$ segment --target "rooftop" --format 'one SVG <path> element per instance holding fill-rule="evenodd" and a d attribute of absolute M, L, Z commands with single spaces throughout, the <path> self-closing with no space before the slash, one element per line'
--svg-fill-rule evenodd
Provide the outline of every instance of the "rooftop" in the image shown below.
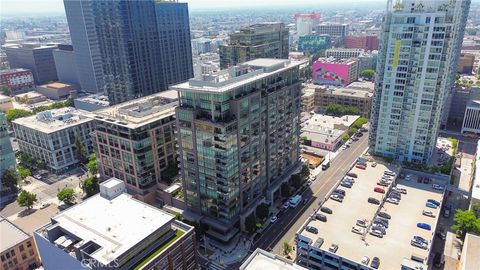
<path fill-rule="evenodd" d="M 30 71 L 29 69 L 19 68 L 14 68 L 12 69 L 2 70 L 0 71 L 0 75 L 9 74 L 19 72 Z"/>
<path fill-rule="evenodd" d="M 171 86 L 170 88 L 177 91 L 188 90 L 219 93 L 226 92 L 238 87 L 266 77 L 271 75 L 300 65 L 304 63 L 303 61 L 294 61 L 283 59 L 272 59 L 261 58 L 243 63 L 239 65 L 197 78 L 191 79 L 187 82 Z"/>
<path fill-rule="evenodd" d="M 372 197 L 382 201 L 384 194 L 373 192 L 377 182 L 383 174 L 384 170 L 398 171 L 395 167 L 379 163 L 376 167 L 372 167 L 370 162 L 366 170 L 355 168 L 351 170 L 358 175 L 352 188 L 338 187 L 346 190 L 346 195 L 342 203 L 329 199 L 322 205 L 331 209 L 334 214 L 327 215 L 328 221 L 324 222 L 314 219 L 307 221 L 306 225 L 316 227 L 320 233 L 316 234 L 308 232 L 303 228 L 298 232 L 302 237 L 306 237 L 314 243 L 322 237 L 323 241 L 318 248 L 327 252 L 331 244 L 338 244 L 336 255 L 360 264 L 361 259 L 366 255 L 371 259 L 377 256 L 380 260 L 380 269 L 399 269 L 399 265 L 404 261 L 406 263 L 411 262 L 410 258 L 414 254 L 420 257 L 427 258 L 429 254 L 438 217 L 440 213 L 440 208 L 427 210 L 434 212 L 435 218 L 424 216 L 421 211 L 426 209 L 425 204 L 429 198 L 442 202 L 442 192 L 433 190 L 430 184 L 417 183 L 415 176 L 410 181 L 397 179 L 397 187 L 407 189 L 407 194 L 402 195 L 402 200 L 398 205 L 387 203 L 379 206 L 367 202 L 368 198 Z M 363 220 L 372 221 L 378 210 L 389 213 L 391 217 L 386 233 L 382 239 L 369 234 L 359 235 L 351 232 L 352 227 L 356 225 L 356 220 Z M 413 246 L 409 243 L 413 236 L 420 236 L 428 240 L 429 246 L 426 251 Z M 420 229 L 415 225 L 420 221 L 431 225 L 432 231 Z"/>
<path fill-rule="evenodd" d="M 257 248 L 246 260 L 239 268 L 241 270 L 307 270 L 307 269 L 292 262 L 284 258 L 274 254 L 268 252 L 261 249 Z"/>
<path fill-rule="evenodd" d="M 96 104 L 104 106 L 108 106 L 110 105 L 109 100 L 107 96 L 101 93 L 97 94 L 94 94 L 81 97 L 75 99 L 75 100 L 83 102 L 92 104 Z"/>
<path fill-rule="evenodd" d="M 92 241 L 100 247 L 93 251 L 90 255 L 95 259 L 102 263 L 107 264 L 119 257 L 139 243 L 143 241 L 153 233 L 165 226 L 169 226 L 174 221 L 174 217 L 152 206 L 143 203 L 134 199 L 129 195 L 125 193 L 121 194 L 111 199 L 105 198 L 99 194 L 92 197 L 79 204 L 64 211 L 52 218 L 52 223 L 38 230 L 40 234 L 44 235 L 43 232 L 54 226 L 58 226 L 76 238 L 82 243 L 86 243 Z M 57 244 L 64 240 L 61 235 L 57 240 L 51 240 Z M 75 244 L 70 242 L 69 244 L 58 244 L 64 246 Z M 68 240 L 68 234 L 64 236 Z"/>
<path fill-rule="evenodd" d="M 0 253 L 4 252 L 6 250 L 11 248 L 17 244 L 26 240 L 31 237 L 31 236 L 15 225 L 4 217 L 0 215 L 0 230 L 1 234 L 0 249 Z"/>
<path fill-rule="evenodd" d="M 474 269 L 480 269 L 480 256 L 479 258 L 478 253 L 480 250 L 480 236 L 475 235 L 471 234 L 466 234 L 465 240 L 464 242 L 461 261 L 459 269 L 463 270 Z"/>
<path fill-rule="evenodd" d="M 44 111 L 32 116 L 17 119 L 13 121 L 13 123 L 45 133 L 52 133 L 57 131 L 75 126 L 92 121 L 93 120 L 85 116 L 86 112 L 81 110 L 76 109 L 71 107 L 65 107 L 67 108 L 62 108 Z"/>
<path fill-rule="evenodd" d="M 475 168 L 478 168 L 475 170 L 474 175 L 472 189 L 472 199 L 480 200 L 480 169 L 477 169 L 480 168 L 480 140 L 477 145 L 477 149 L 475 158 Z"/>
<path fill-rule="evenodd" d="M 480 100 L 469 100 L 467 104 L 467 108 L 471 108 L 480 109 Z"/>
<path fill-rule="evenodd" d="M 354 58 L 344 59 L 340 59 L 332 57 L 327 57 L 329 58 L 320 58 L 316 61 L 314 62 L 318 62 L 332 64 L 352 64 L 358 61 Z"/>
<path fill-rule="evenodd" d="M 39 86 L 42 87 L 46 87 L 54 89 L 59 89 L 67 87 L 73 87 L 71 86 L 73 85 L 64 83 L 58 82 L 51 82 L 53 83 L 49 83 L 42 85 Z"/>
<path fill-rule="evenodd" d="M 178 104 L 178 93 L 173 90 L 168 90 L 119 104 L 95 111 L 89 114 L 92 118 L 128 127 L 133 129 L 175 114 L 175 108 Z"/>
<path fill-rule="evenodd" d="M 347 115 L 340 117 L 332 116 L 321 114 L 314 114 L 309 120 L 305 121 L 304 126 L 302 130 L 310 131 L 321 130 L 322 128 L 329 129 L 342 129 L 344 130 L 351 126 L 360 116 L 356 115 Z"/>

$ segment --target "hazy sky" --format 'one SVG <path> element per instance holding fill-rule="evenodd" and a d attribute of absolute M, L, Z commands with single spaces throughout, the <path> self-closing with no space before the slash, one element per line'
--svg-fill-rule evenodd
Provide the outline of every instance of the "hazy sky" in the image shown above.
<path fill-rule="evenodd" d="M 191 10 L 201 9 L 224 8 L 232 7 L 236 8 L 243 7 L 254 7 L 265 6 L 274 7 L 297 6 L 306 6 L 311 5 L 320 6 L 323 4 L 343 3 L 345 4 L 355 2 L 355 3 L 368 2 L 386 2 L 386 0 L 307 0 L 184 0 L 179 2 L 187 2 Z M 63 0 L 0 0 L 0 13 L 3 14 L 28 13 L 59 13 L 64 12 Z"/>

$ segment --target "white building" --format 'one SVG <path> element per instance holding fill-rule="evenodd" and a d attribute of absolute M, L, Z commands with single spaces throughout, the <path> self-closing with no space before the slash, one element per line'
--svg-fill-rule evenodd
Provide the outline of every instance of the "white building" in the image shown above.
<path fill-rule="evenodd" d="M 341 59 L 356 58 L 360 56 L 364 51 L 363 49 L 337 48 L 330 48 L 332 49 L 327 49 L 325 52 L 325 56 L 326 58 L 333 57 L 337 59 Z"/>
<path fill-rule="evenodd" d="M 239 270 L 306 270 L 308 269 L 296 264 L 289 260 L 277 255 L 268 252 L 261 249 L 257 248 L 244 262 L 240 267 Z"/>
<path fill-rule="evenodd" d="M 373 154 L 390 157 L 402 161 L 425 163 L 429 161 L 435 148 L 437 136 L 443 120 L 447 118 L 456 71 L 468 13 L 471 1 L 449 0 L 432 0 L 426 1 L 412 0 L 395 1 L 389 0 L 380 39 L 380 49 L 377 65 L 375 93 L 372 108 L 370 139 L 370 149 Z"/>
<path fill-rule="evenodd" d="M 463 134 L 473 133 L 477 135 L 480 135 L 480 100 L 470 100 L 467 104 L 466 111 L 465 109 L 465 114 L 461 131 L 462 135 Z"/>
<path fill-rule="evenodd" d="M 297 13 L 293 15 L 296 21 L 296 25 L 297 37 L 299 37 L 312 34 L 313 31 L 316 25 L 320 24 L 320 14 L 316 13 L 306 14 L 301 14 Z"/>

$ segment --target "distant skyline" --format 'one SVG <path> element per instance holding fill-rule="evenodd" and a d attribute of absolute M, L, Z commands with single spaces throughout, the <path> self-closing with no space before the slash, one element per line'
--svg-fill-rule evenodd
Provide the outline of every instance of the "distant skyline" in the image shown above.
<path fill-rule="evenodd" d="M 255 0 L 244 0 L 240 1 L 236 0 L 187 0 L 178 2 L 188 2 L 190 10 L 209 10 L 217 8 L 221 8 L 224 9 L 229 8 L 268 7 L 272 8 L 279 7 L 304 8 L 309 6 L 322 8 L 322 5 L 333 6 L 332 0 L 296 0 L 293 5 L 291 0 L 265 0 L 261 1 Z M 53 13 L 60 14 L 64 13 L 64 9 L 63 0 L 1 0 L 0 7 L 0 14 L 10 15 L 17 14 L 36 14 Z M 378 3 L 381 8 L 382 2 L 386 3 L 387 0 L 336 0 L 335 5 L 342 4 Z"/>

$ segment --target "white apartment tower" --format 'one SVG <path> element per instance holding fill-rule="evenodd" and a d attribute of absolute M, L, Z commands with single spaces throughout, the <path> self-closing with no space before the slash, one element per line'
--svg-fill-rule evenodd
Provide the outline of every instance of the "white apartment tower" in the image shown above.
<path fill-rule="evenodd" d="M 372 105 L 371 128 L 369 140 L 371 152 L 378 155 L 395 158 L 400 161 L 408 161 L 426 163 L 432 155 L 443 116 L 448 110 L 448 104 L 451 97 L 459 55 L 471 0 L 401 0 L 395 1 L 389 0 L 387 6 L 381 33 L 380 47 L 375 84 L 375 93 Z"/>

